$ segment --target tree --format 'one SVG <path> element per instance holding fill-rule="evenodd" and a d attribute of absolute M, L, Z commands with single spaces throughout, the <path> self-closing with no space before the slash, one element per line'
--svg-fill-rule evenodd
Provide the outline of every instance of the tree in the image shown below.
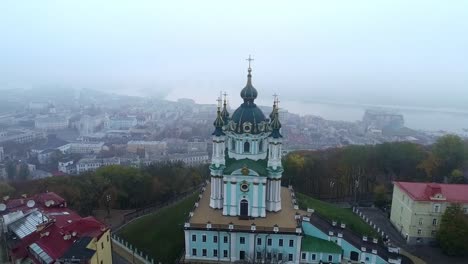
<path fill-rule="evenodd" d="M 465 183 L 465 181 L 464 176 L 462 171 L 458 169 L 454 169 L 449 177 L 449 183 L 455 183 L 460 184 Z"/>
<path fill-rule="evenodd" d="M 465 153 L 464 144 L 462 140 L 459 136 L 453 135 L 445 135 L 447 136 L 440 137 L 433 146 L 433 152 L 436 157 L 440 162 L 440 172 L 441 176 L 448 176 L 455 169 L 459 169 L 463 164 L 465 157 Z"/>
<path fill-rule="evenodd" d="M 435 182 L 434 174 L 437 170 L 439 167 L 440 162 L 438 158 L 432 153 L 429 153 L 427 157 L 427 158 L 420 162 L 417 166 L 417 168 L 422 170 L 424 171 L 426 176 L 426 180 L 430 181 Z"/>
<path fill-rule="evenodd" d="M 382 185 L 377 185 L 374 189 L 374 205 L 380 208 L 384 207 L 387 203 L 386 190 L 385 185 L 381 184 Z"/>
<path fill-rule="evenodd" d="M 3 181 L 1 181 L 0 184 L 0 197 L 3 197 L 8 196 L 14 192 L 15 190 L 15 188 L 14 188 L 7 183 Z"/>
<path fill-rule="evenodd" d="M 10 180 L 14 180 L 16 176 L 16 168 L 15 164 L 11 161 L 8 161 L 6 165 L 6 169 L 9 181 Z"/>
<path fill-rule="evenodd" d="M 468 253 L 468 222 L 467 218 L 464 214 L 459 204 L 453 204 L 448 206 L 444 213 L 442 217 L 440 226 L 439 230 L 437 234 L 437 239 L 443 252 L 448 255 L 453 256 L 460 256 Z"/>
<path fill-rule="evenodd" d="M 24 164 L 21 164 L 19 169 L 18 176 L 20 180 L 27 180 L 29 176 L 29 170 L 28 165 L 23 163 Z"/>

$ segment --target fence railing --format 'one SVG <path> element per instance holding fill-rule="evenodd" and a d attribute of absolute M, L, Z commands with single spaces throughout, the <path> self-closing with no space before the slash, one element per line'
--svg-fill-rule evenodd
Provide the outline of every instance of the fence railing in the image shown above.
<path fill-rule="evenodd" d="M 152 264 L 156 263 L 154 259 L 147 254 L 137 248 L 123 239 L 118 236 L 114 234 L 112 234 L 112 240 L 114 244 L 114 246 L 121 247 L 119 248 L 127 253 L 128 254 L 118 254 L 122 257 L 125 258 L 128 262 L 133 263 L 137 263 Z"/>

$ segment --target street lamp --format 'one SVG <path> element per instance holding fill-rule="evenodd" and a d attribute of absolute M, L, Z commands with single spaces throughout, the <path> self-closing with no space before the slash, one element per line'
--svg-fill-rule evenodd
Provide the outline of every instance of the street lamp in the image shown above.
<path fill-rule="evenodd" d="M 110 207 L 111 195 L 109 194 L 106 195 L 107 211 L 107 217 L 110 218 Z"/>

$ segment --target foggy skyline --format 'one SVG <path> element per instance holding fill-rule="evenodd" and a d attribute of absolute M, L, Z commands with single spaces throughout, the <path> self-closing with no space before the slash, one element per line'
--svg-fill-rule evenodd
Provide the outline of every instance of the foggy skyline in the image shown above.
<path fill-rule="evenodd" d="M 3 1 L 0 5 L 0 89 L 26 89 L 59 85 L 72 88 L 90 88 L 112 92 L 142 95 L 167 95 L 169 99 L 188 97 L 202 103 L 214 103 L 220 90 L 227 91 L 234 105 L 240 102 L 239 92 L 245 84 L 247 71 L 246 56 L 253 54 L 253 82 L 263 100 L 270 100 L 276 91 L 284 100 L 331 100 L 372 104 L 397 104 L 454 108 L 465 108 L 468 95 L 468 36 L 467 2 L 463 1 L 296 1 L 292 2 L 250 1 L 223 2 L 219 1 L 127 1 L 83 1 L 75 2 L 53 1 Z"/>

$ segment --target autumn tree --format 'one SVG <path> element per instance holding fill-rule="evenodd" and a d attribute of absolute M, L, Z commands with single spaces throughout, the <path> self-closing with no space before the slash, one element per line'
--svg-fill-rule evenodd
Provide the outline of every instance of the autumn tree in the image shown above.
<path fill-rule="evenodd" d="M 455 169 L 461 168 L 464 162 L 465 158 L 465 149 L 464 144 L 462 140 L 459 136 L 453 135 L 445 135 L 447 136 L 440 137 L 433 146 L 433 152 L 435 156 L 440 162 L 439 170 L 440 174 L 438 180 L 440 181 L 443 176 L 449 176 L 451 172 Z"/>
<path fill-rule="evenodd" d="M 448 255 L 453 256 L 457 256 L 466 255 L 468 252 L 468 221 L 466 216 L 463 212 L 459 204 L 453 204 L 448 206 L 444 213 L 442 217 L 440 226 L 439 230 L 437 234 L 437 239 L 443 252 Z"/>

